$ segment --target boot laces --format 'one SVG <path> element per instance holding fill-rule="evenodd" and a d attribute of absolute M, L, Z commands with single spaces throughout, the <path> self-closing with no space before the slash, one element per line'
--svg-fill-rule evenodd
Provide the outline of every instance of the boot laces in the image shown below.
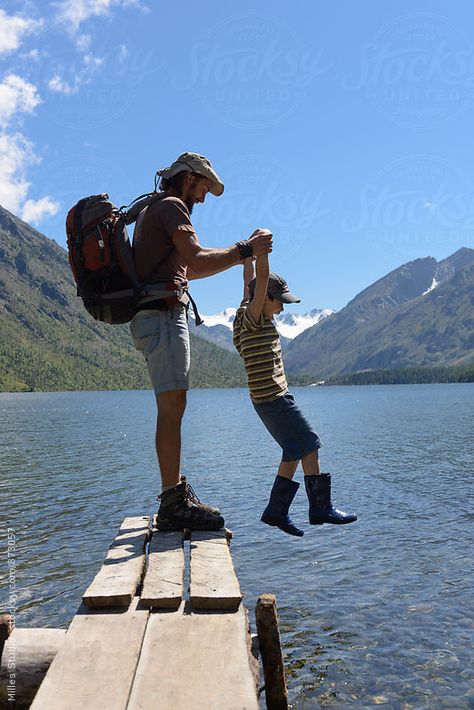
<path fill-rule="evenodd" d="M 200 505 L 204 505 L 195 492 L 191 485 L 184 480 L 185 486 L 186 495 L 188 499 L 192 502 Z"/>
<path fill-rule="evenodd" d="M 186 480 L 186 476 L 180 476 L 180 483 L 184 483 L 185 494 L 191 502 L 201 503 L 201 502 L 194 490 L 191 486 Z M 162 497 L 162 493 L 156 496 L 156 501 L 161 501 Z"/>
<path fill-rule="evenodd" d="M 210 507 L 206 505 L 201 501 L 192 487 L 187 481 L 185 476 L 181 476 L 180 483 L 184 483 L 185 497 L 191 502 L 202 507 L 208 508 Z M 161 501 L 162 498 L 161 494 L 156 497 L 156 501 Z"/>

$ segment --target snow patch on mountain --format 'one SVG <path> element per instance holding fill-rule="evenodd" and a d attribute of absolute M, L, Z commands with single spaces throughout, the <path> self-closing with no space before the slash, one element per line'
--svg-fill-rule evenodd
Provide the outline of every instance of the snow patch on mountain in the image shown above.
<path fill-rule="evenodd" d="M 299 335 L 307 329 L 312 327 L 334 312 L 330 309 L 314 309 L 308 313 L 303 315 L 288 313 L 279 314 L 275 318 L 277 329 L 281 335 L 287 338 L 292 339 Z"/>
<path fill-rule="evenodd" d="M 275 321 L 278 330 L 281 335 L 287 338 L 292 339 L 307 329 L 313 326 L 334 312 L 332 309 L 314 309 L 308 313 L 302 315 L 285 312 L 276 316 Z M 202 315 L 205 326 L 210 327 L 221 325 L 225 326 L 231 331 L 237 308 L 228 307 L 223 311 L 213 315 Z"/>
<path fill-rule="evenodd" d="M 432 283 L 430 287 L 423 292 L 422 295 L 425 295 L 429 293 L 435 289 L 437 287 L 439 283 L 436 279 L 437 278 L 433 277 Z"/>
<path fill-rule="evenodd" d="M 219 313 L 212 315 L 203 315 L 201 316 L 204 321 L 204 325 L 211 327 L 219 325 L 223 325 L 227 327 L 232 330 L 234 320 L 237 309 L 230 307 Z"/>

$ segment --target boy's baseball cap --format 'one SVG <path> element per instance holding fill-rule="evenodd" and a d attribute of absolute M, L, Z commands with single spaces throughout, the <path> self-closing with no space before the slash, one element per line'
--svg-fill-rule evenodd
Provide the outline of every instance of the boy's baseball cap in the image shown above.
<path fill-rule="evenodd" d="M 279 300 L 283 303 L 297 303 L 302 302 L 300 298 L 290 292 L 286 281 L 280 276 L 270 272 L 268 281 L 267 294 Z M 252 299 L 254 294 L 256 280 L 255 278 L 250 281 L 248 286 L 250 298 Z"/>
<path fill-rule="evenodd" d="M 209 160 L 205 156 L 189 152 L 185 152 L 178 157 L 169 167 L 158 170 L 156 174 L 160 177 L 167 179 L 172 177 L 183 171 L 191 171 L 203 176 L 211 180 L 212 184 L 210 191 L 214 196 L 221 196 L 224 190 L 224 185 L 212 166 Z"/>

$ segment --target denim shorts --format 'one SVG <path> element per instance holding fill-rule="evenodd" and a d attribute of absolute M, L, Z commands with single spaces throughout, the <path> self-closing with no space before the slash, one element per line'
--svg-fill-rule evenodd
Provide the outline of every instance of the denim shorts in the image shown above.
<path fill-rule="evenodd" d="M 269 402 L 253 403 L 256 412 L 269 432 L 282 449 L 282 461 L 293 461 L 300 460 L 306 455 L 319 449 L 322 445 L 320 438 L 314 431 L 296 404 L 293 395 L 288 393 Z"/>
<path fill-rule="evenodd" d="M 144 354 L 150 378 L 155 394 L 181 389 L 189 390 L 190 348 L 186 309 L 184 305 L 180 305 L 168 310 L 141 310 L 134 317 L 130 324 L 130 328 L 136 349 Z"/>

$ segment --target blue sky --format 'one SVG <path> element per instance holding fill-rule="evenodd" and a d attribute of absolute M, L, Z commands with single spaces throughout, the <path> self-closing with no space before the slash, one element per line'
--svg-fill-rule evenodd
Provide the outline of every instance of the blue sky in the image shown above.
<path fill-rule="evenodd" d="M 473 246 L 474 211 L 472 118 L 474 103 L 474 8 L 470 2 L 349 0 L 326 1 L 216 2 L 169 4 L 131 0 L 58 0 L 53 3 L 4 1 L 0 14 L 0 203 L 65 247 L 64 218 L 69 207 L 82 196 L 106 191 L 120 205 L 153 188 L 154 173 L 187 149 L 208 155 L 226 185 L 224 195 L 196 206 L 192 218 L 203 245 L 223 247 L 249 235 L 256 226 L 270 228 L 275 234 L 272 268 L 286 277 L 290 286 L 304 301 L 290 310 L 301 313 L 315 307 L 341 308 L 364 287 L 406 261 L 429 255 L 442 259 L 463 246 Z M 228 272 L 193 284 L 193 293 L 203 313 L 213 313 L 240 301 L 241 271 L 236 266 Z"/>

